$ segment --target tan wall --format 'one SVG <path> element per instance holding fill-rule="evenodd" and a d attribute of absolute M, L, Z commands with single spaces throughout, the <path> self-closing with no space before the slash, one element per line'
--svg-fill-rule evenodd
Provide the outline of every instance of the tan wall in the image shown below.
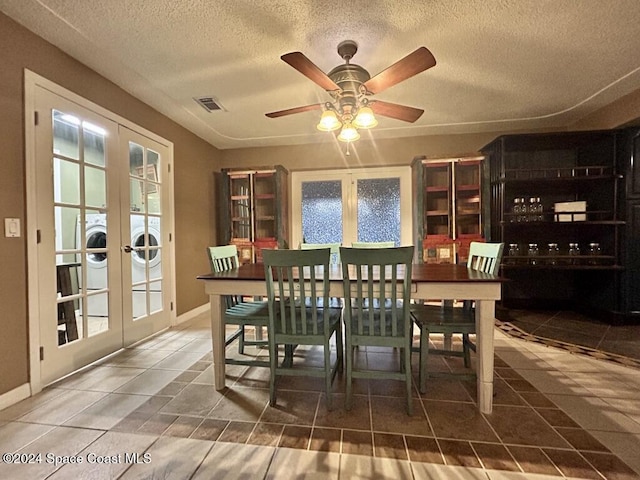
<path fill-rule="evenodd" d="M 478 150 L 496 137 L 507 132 L 494 132 L 477 134 L 428 136 L 378 140 L 374 142 L 362 139 L 354 143 L 349 156 L 345 156 L 345 144 L 334 142 L 320 143 L 312 146 L 304 145 L 223 150 L 221 164 L 222 168 L 242 168 L 255 166 L 282 165 L 290 171 L 316 169 L 335 169 L 364 166 L 409 165 L 416 156 L 454 156 L 468 154 L 477 154 Z"/>
<path fill-rule="evenodd" d="M 218 169 L 219 151 L 213 147 L 86 67 L 0 13 L 0 123 L 0 220 L 6 217 L 19 217 L 24 225 L 26 218 L 25 187 L 23 69 L 27 68 L 42 76 L 163 137 L 174 143 L 176 277 L 177 287 L 176 307 L 178 315 L 207 302 L 203 287 L 194 277 L 209 270 L 204 248 L 215 240 L 214 217 L 215 209 L 212 200 L 212 172 Z M 5 238 L 3 233 L 0 237 L 0 323 L 2 330 L 0 337 L 0 395 L 28 381 L 27 259 L 25 238 Z"/>

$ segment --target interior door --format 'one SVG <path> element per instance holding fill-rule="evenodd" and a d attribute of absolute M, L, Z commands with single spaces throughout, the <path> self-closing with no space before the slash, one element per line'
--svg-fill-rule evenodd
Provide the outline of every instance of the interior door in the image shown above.
<path fill-rule="evenodd" d="M 38 196 L 37 219 L 39 242 L 37 248 L 38 264 L 41 373 L 41 381 L 45 384 L 122 347 L 122 291 L 119 287 L 121 272 L 119 251 L 110 246 L 119 244 L 120 220 L 117 165 L 118 139 L 117 124 L 39 87 L 35 97 L 38 119 L 36 130 L 36 180 Z"/>
<path fill-rule="evenodd" d="M 168 225 L 169 195 L 164 194 L 170 167 L 170 152 L 168 147 L 120 125 L 121 156 L 126 162 L 129 168 L 122 168 L 121 184 L 125 186 L 121 201 L 122 237 L 120 242 L 122 255 L 123 287 L 125 291 L 123 296 L 124 346 L 129 345 L 158 331 L 169 326 L 170 295 L 170 277 L 166 275 L 170 263 L 169 252 L 169 230 Z"/>
<path fill-rule="evenodd" d="M 171 153 L 168 147 L 132 131 L 112 120 L 37 85 L 33 92 L 38 121 L 34 131 L 37 218 L 38 314 L 40 341 L 40 382 L 45 385 L 100 358 L 168 326 L 170 319 L 170 264 L 168 244 L 168 171 L 171 161 Z"/>
<path fill-rule="evenodd" d="M 410 167 L 390 167 L 352 170 L 301 172 L 292 172 L 292 244 L 295 248 L 301 243 L 339 243 L 349 247 L 353 241 L 370 242 L 392 241 L 397 245 L 411 245 L 412 218 L 411 213 L 411 179 Z"/>

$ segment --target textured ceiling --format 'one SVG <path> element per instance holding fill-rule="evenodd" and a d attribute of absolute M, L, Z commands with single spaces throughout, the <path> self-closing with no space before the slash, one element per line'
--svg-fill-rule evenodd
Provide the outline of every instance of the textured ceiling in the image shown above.
<path fill-rule="evenodd" d="M 330 134 L 316 131 L 318 110 L 275 119 L 266 118 L 264 113 L 329 100 L 329 94 L 279 59 L 285 53 L 299 50 L 326 73 L 341 62 L 335 47 L 344 39 L 354 39 L 360 47 L 353 61 L 374 75 L 422 45 L 427 47 L 438 61 L 436 66 L 373 97 L 426 110 L 415 125 L 384 117 L 372 132 L 373 138 L 558 127 L 563 127 L 640 87 L 640 0 L 353 0 L 349 1 L 303 0 L 0 0 L 1 11 L 220 149 L 325 141 Z M 194 102 L 193 97 L 214 96 L 225 109 L 211 114 Z"/>

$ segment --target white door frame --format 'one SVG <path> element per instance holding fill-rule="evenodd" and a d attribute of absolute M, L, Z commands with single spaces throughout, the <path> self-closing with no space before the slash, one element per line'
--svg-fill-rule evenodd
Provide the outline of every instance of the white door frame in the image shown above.
<path fill-rule="evenodd" d="M 29 351 L 30 375 L 29 383 L 32 396 L 43 389 L 41 378 L 40 359 L 40 328 L 38 275 L 39 269 L 37 250 L 37 202 L 38 198 L 36 180 L 36 133 L 35 129 L 36 101 L 35 89 L 41 87 L 80 106 L 150 138 L 168 147 L 171 154 L 171 163 L 173 163 L 173 143 L 94 103 L 25 68 L 24 76 L 25 125 L 26 219 L 25 232 L 27 248 Z M 171 276 L 166 293 L 170 296 L 172 304 L 175 305 L 176 291 L 174 278 L 175 274 L 175 241 L 169 243 L 170 268 Z M 170 209 L 168 213 L 168 228 L 172 236 L 175 231 L 173 175 L 169 175 L 167 182 Z M 170 325 L 176 325 L 176 308 L 168 312 Z"/>
<path fill-rule="evenodd" d="M 291 203 L 290 207 L 291 217 L 290 229 L 291 235 L 291 248 L 297 248 L 302 240 L 302 211 L 301 184 L 306 181 L 343 180 L 350 178 L 353 186 L 358 179 L 389 178 L 398 177 L 400 181 L 400 189 L 402 193 L 400 201 L 401 216 L 402 220 L 400 241 L 401 245 L 413 245 L 412 230 L 412 203 L 411 166 L 392 166 L 390 167 L 379 167 L 314 171 L 291 171 Z M 356 207 L 351 204 L 353 197 L 350 191 L 342 190 L 343 211 L 343 241 L 349 237 L 356 238 L 357 234 L 357 224 L 346 221 L 347 214 Z"/>

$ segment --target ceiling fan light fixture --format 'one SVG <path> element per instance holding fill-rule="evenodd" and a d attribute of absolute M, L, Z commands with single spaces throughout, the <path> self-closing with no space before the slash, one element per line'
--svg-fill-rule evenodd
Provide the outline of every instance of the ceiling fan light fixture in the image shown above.
<path fill-rule="evenodd" d="M 356 128 L 350 123 L 345 123 L 340 133 L 337 138 L 343 142 L 350 142 L 358 140 L 360 136 Z"/>
<path fill-rule="evenodd" d="M 378 125 L 378 122 L 371 108 L 367 106 L 362 106 L 359 110 L 353 122 L 353 125 L 358 128 L 363 128 L 365 129 L 372 128 Z"/>
<path fill-rule="evenodd" d="M 342 124 L 339 120 L 335 112 L 331 110 L 325 110 L 322 115 L 319 122 L 316 127 L 318 130 L 327 132 L 334 131 L 340 128 Z"/>

